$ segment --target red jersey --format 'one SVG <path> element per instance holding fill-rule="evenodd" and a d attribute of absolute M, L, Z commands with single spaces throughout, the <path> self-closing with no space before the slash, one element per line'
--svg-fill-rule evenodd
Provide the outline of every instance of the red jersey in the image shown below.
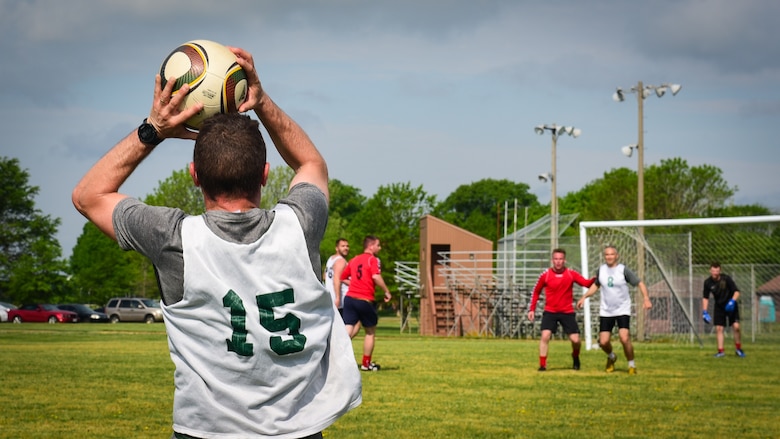
<path fill-rule="evenodd" d="M 545 288 L 545 304 L 544 311 L 558 313 L 574 313 L 573 300 L 573 284 L 576 283 L 585 288 L 589 287 L 595 282 L 595 277 L 590 279 L 586 279 L 578 272 L 570 268 L 566 268 L 560 273 L 555 272 L 552 268 L 548 268 L 540 275 L 534 288 L 529 311 L 534 311 L 542 289 Z"/>
<path fill-rule="evenodd" d="M 346 296 L 358 299 L 371 301 L 375 301 L 375 284 L 373 278 L 374 275 L 381 274 L 381 262 L 377 257 L 370 253 L 363 253 L 351 259 L 341 273 L 341 280 L 350 279 L 349 287 Z"/>

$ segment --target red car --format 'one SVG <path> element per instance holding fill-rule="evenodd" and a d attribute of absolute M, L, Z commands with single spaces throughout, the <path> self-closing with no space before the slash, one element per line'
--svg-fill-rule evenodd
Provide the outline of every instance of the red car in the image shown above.
<path fill-rule="evenodd" d="M 14 323 L 31 322 L 65 323 L 70 322 L 75 323 L 79 321 L 78 314 L 73 312 L 60 309 L 56 306 L 51 304 L 28 304 L 16 309 L 8 310 L 8 320 Z"/>

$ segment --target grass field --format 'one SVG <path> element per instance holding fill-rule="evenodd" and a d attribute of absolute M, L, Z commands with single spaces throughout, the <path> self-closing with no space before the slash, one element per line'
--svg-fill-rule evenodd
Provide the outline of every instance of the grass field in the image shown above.
<path fill-rule="evenodd" d="M 538 373 L 538 342 L 534 340 L 433 338 L 398 333 L 398 319 L 382 318 L 380 324 L 374 359 L 383 366 L 380 372 L 363 373 L 363 404 L 323 432 L 326 438 L 577 438 L 582 437 L 647 438 L 778 438 L 780 402 L 780 333 L 762 334 L 757 342 L 743 344 L 748 358 L 736 358 L 729 338 L 727 358 L 713 359 L 714 339 L 707 339 L 705 347 L 659 343 L 636 343 L 638 375 L 629 377 L 622 354 L 614 374 L 603 373 L 605 355 L 597 350 L 582 353 L 582 371 L 572 371 L 569 341 L 552 341 L 547 372 Z M 65 325 L 29 324 L 0 324 L 0 438 L 61 438 L 80 437 L 129 438 L 169 438 L 171 433 L 172 371 L 163 324 L 121 324 L 111 325 L 83 324 Z M 362 333 L 353 342 L 358 357 L 362 346 Z"/>

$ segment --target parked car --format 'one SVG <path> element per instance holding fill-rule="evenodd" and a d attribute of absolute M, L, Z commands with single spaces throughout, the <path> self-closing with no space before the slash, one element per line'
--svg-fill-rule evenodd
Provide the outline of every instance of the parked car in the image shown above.
<path fill-rule="evenodd" d="M 111 298 L 105 308 L 105 312 L 113 324 L 122 321 L 132 322 L 133 321 L 149 323 L 159 322 L 163 321 L 162 311 L 160 307 L 159 301 L 146 298 L 139 298 L 127 297 L 123 298 Z"/>
<path fill-rule="evenodd" d="M 80 322 L 102 323 L 106 323 L 110 321 L 109 317 L 105 313 L 96 311 L 84 304 L 70 303 L 72 304 L 60 304 L 56 306 L 61 309 L 74 312 L 78 314 Z"/>
<path fill-rule="evenodd" d="M 79 320 L 78 314 L 70 311 L 62 310 L 51 304 L 27 304 L 16 309 L 8 310 L 8 319 L 14 323 L 31 322 L 65 323 L 68 322 L 77 323 Z"/>
<path fill-rule="evenodd" d="M 0 302 L 0 322 L 7 322 L 9 321 L 8 316 L 8 311 L 12 309 L 16 309 L 18 308 L 14 305 L 6 302 Z"/>

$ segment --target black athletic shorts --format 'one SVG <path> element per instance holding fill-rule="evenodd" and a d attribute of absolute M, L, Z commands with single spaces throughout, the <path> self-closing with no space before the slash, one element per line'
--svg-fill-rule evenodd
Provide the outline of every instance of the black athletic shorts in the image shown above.
<path fill-rule="evenodd" d="M 377 326 L 378 320 L 378 315 L 376 309 L 375 303 L 364 300 L 356 299 L 347 295 L 344 299 L 343 314 L 343 320 L 346 325 L 356 325 L 358 321 L 361 323 L 364 328 Z"/>
<path fill-rule="evenodd" d="M 555 313 L 544 311 L 542 316 L 541 325 L 541 330 L 549 330 L 555 333 L 557 329 L 557 325 L 560 324 L 566 334 L 578 334 L 580 333 L 575 314 L 573 313 Z"/>
<path fill-rule="evenodd" d="M 713 325 L 718 326 L 730 326 L 735 323 L 740 321 L 739 309 L 739 305 L 735 304 L 734 312 L 728 313 L 721 307 L 716 304 L 713 310 Z"/>
<path fill-rule="evenodd" d="M 616 323 L 619 329 L 630 329 L 630 315 L 622 315 L 620 316 L 606 317 L 600 316 L 600 332 L 612 332 L 613 329 Z"/>

